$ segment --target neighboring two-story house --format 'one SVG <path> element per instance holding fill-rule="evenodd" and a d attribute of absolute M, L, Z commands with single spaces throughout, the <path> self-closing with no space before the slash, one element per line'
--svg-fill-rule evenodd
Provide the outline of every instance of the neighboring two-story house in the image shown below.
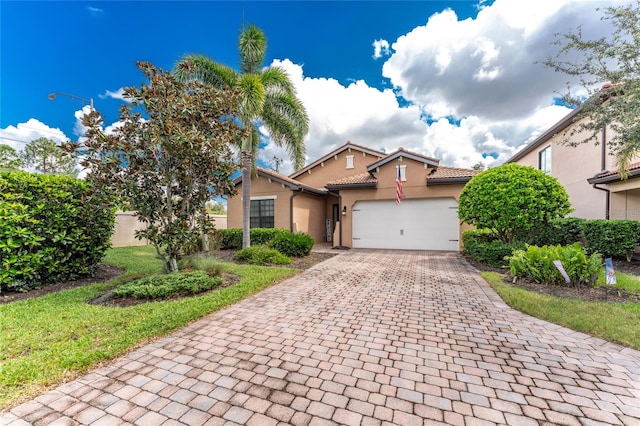
<path fill-rule="evenodd" d="M 308 233 L 317 242 L 330 242 L 335 246 L 362 248 L 379 248 L 459 251 L 460 247 L 461 224 L 457 216 L 458 197 L 463 186 L 479 171 L 441 166 L 438 159 L 400 149 L 389 154 L 349 142 L 290 175 L 286 176 L 260 167 L 251 182 L 251 226 L 283 228 Z M 228 198 L 228 228 L 242 228 L 242 208 L 240 190 L 237 196 Z M 240 176 L 234 182 L 237 188 L 243 183 Z M 401 196 L 396 195 L 399 188 Z"/>
<path fill-rule="evenodd" d="M 581 109 L 575 109 L 554 125 L 506 161 L 537 168 L 554 177 L 565 187 L 574 210 L 569 216 L 590 219 L 627 219 L 640 220 L 640 161 L 631 164 L 627 179 L 623 181 L 615 167 L 615 157 L 609 154 L 607 141 L 611 139 L 611 130 L 607 128 L 602 129 L 596 146 L 594 142 L 578 143 L 585 138 L 578 134 L 570 139 L 578 145 L 562 143 L 571 127 L 580 124 L 576 119 Z"/>

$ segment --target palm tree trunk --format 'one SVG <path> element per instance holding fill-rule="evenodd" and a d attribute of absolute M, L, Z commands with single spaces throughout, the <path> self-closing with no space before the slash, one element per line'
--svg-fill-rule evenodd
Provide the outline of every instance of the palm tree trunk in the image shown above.
<path fill-rule="evenodd" d="M 251 151 L 243 150 L 241 154 L 242 164 L 242 200 L 243 222 L 243 248 L 250 247 L 250 215 L 251 193 L 251 185 L 252 157 Z"/>

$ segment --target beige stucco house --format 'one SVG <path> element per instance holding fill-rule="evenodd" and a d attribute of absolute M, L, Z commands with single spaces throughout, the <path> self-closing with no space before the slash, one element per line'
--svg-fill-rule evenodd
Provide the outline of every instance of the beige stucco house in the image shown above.
<path fill-rule="evenodd" d="M 251 183 L 251 226 L 284 228 L 308 233 L 317 242 L 330 242 L 335 246 L 347 247 L 434 250 L 460 250 L 461 225 L 457 216 L 458 196 L 463 187 L 478 171 L 441 166 L 436 159 L 401 149 L 389 154 L 349 142 L 288 176 L 259 167 Z M 242 210 L 240 190 L 237 195 L 229 198 L 227 206 L 228 228 L 242 228 Z M 396 196 L 398 172 L 401 177 L 402 199 L 397 203 Z M 234 183 L 238 187 L 243 184 L 240 176 Z"/>
<path fill-rule="evenodd" d="M 636 162 L 631 165 L 627 180 L 622 180 L 615 167 L 615 157 L 609 153 L 607 142 L 612 137 L 611 129 L 604 128 L 598 137 L 598 143 L 578 143 L 584 139 L 579 133 L 569 139 L 577 145 L 562 143 L 571 127 L 580 124 L 576 120 L 581 109 L 575 109 L 533 141 L 528 144 L 507 161 L 537 168 L 554 177 L 565 187 L 574 210 L 570 216 L 588 219 L 627 219 L 640 220 L 640 162 Z"/>

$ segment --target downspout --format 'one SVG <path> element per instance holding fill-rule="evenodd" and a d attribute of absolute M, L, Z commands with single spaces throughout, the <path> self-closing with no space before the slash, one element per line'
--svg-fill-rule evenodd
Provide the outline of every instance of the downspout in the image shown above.
<path fill-rule="evenodd" d="M 293 226 L 294 226 L 293 209 L 293 199 L 298 195 L 302 194 L 304 191 L 304 189 L 299 187 L 297 192 L 293 192 L 291 196 L 290 197 L 290 230 L 293 234 L 294 231 Z"/>
<path fill-rule="evenodd" d="M 602 132 L 601 165 L 601 173 L 606 170 L 606 123 L 603 127 Z M 597 183 L 594 183 L 592 188 L 606 192 L 605 203 L 605 219 L 608 220 L 610 219 L 610 190 L 606 188 L 597 187 Z"/>
<path fill-rule="evenodd" d="M 340 215 L 342 215 L 342 197 L 340 193 L 334 193 L 330 191 L 327 191 L 328 194 L 338 198 L 339 202 L 339 206 L 338 213 Z M 342 225 L 343 220 L 342 216 L 340 216 L 339 225 L 339 244 L 338 248 L 341 249 L 343 248 L 342 239 L 343 234 Z"/>

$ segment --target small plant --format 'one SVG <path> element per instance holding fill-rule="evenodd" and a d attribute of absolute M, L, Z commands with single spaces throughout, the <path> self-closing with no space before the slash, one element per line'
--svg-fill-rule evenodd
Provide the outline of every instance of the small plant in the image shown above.
<path fill-rule="evenodd" d="M 304 233 L 295 233 L 285 232 L 278 235 L 267 245 L 277 250 L 283 254 L 290 257 L 303 257 L 309 255 L 314 244 L 313 238 Z"/>
<path fill-rule="evenodd" d="M 599 254 L 588 255 L 580 243 L 576 243 L 568 246 L 527 246 L 526 250 L 516 250 L 509 260 L 510 273 L 512 277 L 522 277 L 530 279 L 538 283 L 544 283 L 561 285 L 565 284 L 565 279 L 552 261 L 559 260 L 570 279 L 572 285 L 593 285 L 602 267 L 602 260 Z"/>
<path fill-rule="evenodd" d="M 156 275 L 134 281 L 123 285 L 113 290 L 113 294 L 117 297 L 132 297 L 138 299 L 165 299 L 177 296 L 187 296 L 204 292 L 216 287 L 222 283 L 222 278 L 209 276 L 205 271 L 196 271 L 195 272 L 177 273 L 162 275 Z"/>
<path fill-rule="evenodd" d="M 251 246 L 238 251 L 235 255 L 233 259 L 243 262 L 256 265 L 279 264 L 290 264 L 292 259 L 276 250 L 263 245 L 258 246 Z"/>
<path fill-rule="evenodd" d="M 193 257 L 185 259 L 181 262 L 180 269 L 190 269 L 202 271 L 206 273 L 211 277 L 217 277 L 221 276 L 224 271 L 224 264 L 219 260 L 213 257 L 201 255 L 198 255 Z"/>
<path fill-rule="evenodd" d="M 519 243 L 507 244 L 498 240 L 496 235 L 491 230 L 485 229 L 480 230 L 468 230 L 463 232 L 463 243 L 464 251 L 473 257 L 474 260 L 481 262 L 493 267 L 505 267 L 509 264 L 507 257 L 512 255 L 514 250 L 524 248 L 524 243 Z"/>

